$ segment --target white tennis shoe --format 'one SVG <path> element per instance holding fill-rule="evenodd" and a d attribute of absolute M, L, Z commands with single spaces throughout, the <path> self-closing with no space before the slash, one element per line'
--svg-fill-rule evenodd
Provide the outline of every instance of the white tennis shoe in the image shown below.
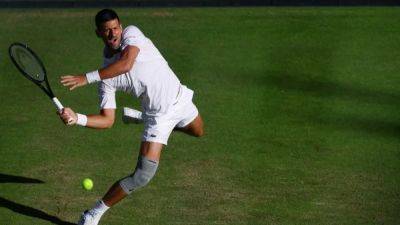
<path fill-rule="evenodd" d="M 79 221 L 78 220 L 78 225 L 98 225 L 99 221 L 101 217 L 101 215 L 94 210 L 86 210 L 82 215 Z"/>
<path fill-rule="evenodd" d="M 131 108 L 125 107 L 123 109 L 123 114 L 122 119 L 125 124 L 133 123 L 138 124 L 143 122 L 142 116 L 142 112 L 139 111 Z"/>

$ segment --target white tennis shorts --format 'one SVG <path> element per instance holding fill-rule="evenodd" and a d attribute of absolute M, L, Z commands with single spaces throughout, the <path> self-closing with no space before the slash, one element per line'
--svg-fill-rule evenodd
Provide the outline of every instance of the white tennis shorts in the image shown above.
<path fill-rule="evenodd" d="M 197 108 L 192 101 L 193 91 L 183 86 L 183 92 L 181 97 L 177 103 L 166 113 L 161 116 L 144 116 L 144 130 L 142 138 L 142 141 L 154 142 L 161 143 L 167 145 L 168 140 L 170 135 L 175 127 L 181 128 L 186 126 L 190 123 L 197 117 L 199 113 Z"/>

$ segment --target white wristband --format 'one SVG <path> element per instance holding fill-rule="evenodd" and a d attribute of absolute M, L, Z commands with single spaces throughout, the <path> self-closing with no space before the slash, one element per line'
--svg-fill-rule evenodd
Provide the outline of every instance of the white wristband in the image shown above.
<path fill-rule="evenodd" d="M 85 74 L 87 80 L 89 84 L 94 83 L 100 81 L 101 81 L 101 80 L 98 70 L 94 70 L 96 71 L 89 72 Z"/>
<path fill-rule="evenodd" d="M 82 126 L 86 126 L 87 124 L 87 116 L 82 114 L 77 113 L 76 116 L 77 114 L 77 120 L 76 124 Z"/>

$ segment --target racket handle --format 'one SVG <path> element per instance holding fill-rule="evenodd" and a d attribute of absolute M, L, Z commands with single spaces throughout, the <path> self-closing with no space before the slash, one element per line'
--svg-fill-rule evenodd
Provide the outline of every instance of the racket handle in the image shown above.
<path fill-rule="evenodd" d="M 59 100 L 55 97 L 53 98 L 52 99 L 52 100 L 59 112 L 61 112 L 64 107 L 63 106 Z M 69 118 L 68 123 L 68 124 L 72 124 L 73 123 L 73 119 L 71 118 Z"/>
<path fill-rule="evenodd" d="M 52 99 L 52 100 L 58 110 L 58 111 L 62 111 L 63 107 L 64 108 L 60 101 L 55 97 L 53 98 Z"/>

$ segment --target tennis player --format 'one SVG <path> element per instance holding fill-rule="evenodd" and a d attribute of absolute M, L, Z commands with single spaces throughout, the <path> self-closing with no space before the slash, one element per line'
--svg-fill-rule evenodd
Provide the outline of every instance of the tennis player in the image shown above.
<path fill-rule="evenodd" d="M 167 144 L 168 138 L 173 130 L 179 130 L 196 137 L 203 136 L 203 122 L 198 110 L 192 101 L 193 91 L 181 84 L 179 80 L 163 57 L 151 41 L 136 26 L 129 26 L 123 28 L 118 15 L 113 10 L 103 9 L 97 13 L 95 19 L 97 36 L 102 39 L 105 45 L 103 53 L 104 63 L 101 69 L 84 74 L 61 76 L 61 83 L 72 90 L 87 84 L 98 83 L 98 87 L 100 103 L 100 113 L 96 115 L 87 115 L 76 113 L 70 108 L 64 108 L 59 117 L 68 125 L 77 125 L 99 129 L 112 127 L 115 119 L 116 102 L 115 97 L 115 91 L 122 91 L 140 98 L 142 112 L 135 111 L 127 116 L 144 123 L 144 128 L 137 165 L 132 174 L 115 182 L 110 188 L 103 198 L 96 202 L 93 208 L 84 212 L 77 224 L 84 225 L 97 225 L 101 217 L 108 209 L 131 193 L 144 186 L 154 177 L 160 161 L 160 157 L 163 146 Z M 68 123 L 68 118 L 72 118 L 72 122 Z"/>

